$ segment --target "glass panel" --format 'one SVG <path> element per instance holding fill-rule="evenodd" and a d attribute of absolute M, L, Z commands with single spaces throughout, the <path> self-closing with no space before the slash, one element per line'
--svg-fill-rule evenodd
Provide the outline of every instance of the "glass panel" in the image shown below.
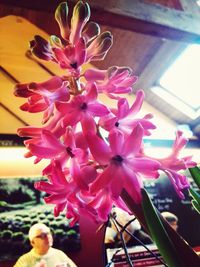
<path fill-rule="evenodd" d="M 193 44 L 187 47 L 184 51 L 171 66 L 164 74 L 159 81 L 159 85 L 165 89 L 180 100 L 181 100 L 186 104 L 195 110 L 199 109 L 200 105 L 200 101 L 198 96 L 199 92 L 200 82 L 200 77 L 199 73 L 200 67 L 200 45 Z"/>

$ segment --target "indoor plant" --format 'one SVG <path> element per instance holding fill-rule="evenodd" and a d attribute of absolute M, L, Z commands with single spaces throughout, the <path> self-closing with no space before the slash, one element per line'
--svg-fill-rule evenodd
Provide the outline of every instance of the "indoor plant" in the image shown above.
<path fill-rule="evenodd" d="M 112 44 L 112 34 L 108 32 L 100 33 L 99 25 L 89 21 L 90 15 L 90 9 L 87 3 L 79 1 L 74 8 L 70 24 L 68 17 L 68 7 L 67 2 L 61 3 L 56 10 L 55 17 L 60 27 L 61 39 L 53 35 L 48 42 L 40 36 L 35 36 L 34 40 L 30 42 L 30 47 L 33 54 L 41 59 L 53 61 L 66 71 L 65 75 L 51 77 L 48 81 L 37 83 L 17 84 L 15 88 L 15 96 L 27 98 L 27 102 L 21 106 L 22 110 L 29 112 L 43 112 L 43 127 L 30 126 L 18 129 L 18 134 L 23 137 L 30 137 L 24 142 L 28 150 L 26 157 L 36 156 L 35 163 L 45 159 L 49 159 L 49 164 L 43 171 L 43 175 L 48 177 L 48 181 L 42 181 L 35 184 L 36 189 L 44 191 L 50 195 L 45 198 L 46 203 L 51 203 L 55 205 L 54 212 L 55 216 L 64 211 L 72 224 L 78 220 L 80 210 L 84 209 L 94 220 L 106 222 L 112 206 L 115 205 L 123 209 L 133 212 L 155 241 L 164 259 L 169 266 L 189 266 L 192 260 L 194 266 L 199 265 L 199 259 L 189 246 L 170 227 L 163 219 L 153 206 L 146 192 L 143 188 L 143 177 L 157 179 L 162 171 L 167 174 L 180 198 L 184 197 L 182 190 L 189 187 L 189 183 L 186 177 L 178 171 L 197 166 L 190 157 L 179 158 L 179 152 L 186 145 L 187 140 L 179 130 L 170 155 L 164 159 L 153 158 L 145 154 L 144 137 L 150 135 L 155 126 L 151 121 L 152 115 L 148 114 L 141 118 L 138 115 L 144 99 L 144 93 L 140 89 L 136 94 L 135 100 L 130 106 L 123 94 L 130 93 L 137 80 L 130 68 L 113 66 L 106 70 L 99 70 L 92 68 L 85 70 L 81 66 L 95 60 L 103 60 Z M 111 108 L 100 102 L 98 98 L 102 93 L 115 101 L 115 108 Z M 182 252 L 186 256 L 183 261 Z"/>

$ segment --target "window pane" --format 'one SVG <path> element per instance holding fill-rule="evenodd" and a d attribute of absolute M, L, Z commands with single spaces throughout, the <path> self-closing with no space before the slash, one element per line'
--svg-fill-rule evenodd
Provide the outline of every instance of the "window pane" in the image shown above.
<path fill-rule="evenodd" d="M 190 106 L 194 109 L 198 109 L 200 106 L 200 100 L 199 96 L 200 86 L 200 45 L 189 45 L 185 50 L 164 74 L 161 78 L 159 84 L 175 96 Z"/>

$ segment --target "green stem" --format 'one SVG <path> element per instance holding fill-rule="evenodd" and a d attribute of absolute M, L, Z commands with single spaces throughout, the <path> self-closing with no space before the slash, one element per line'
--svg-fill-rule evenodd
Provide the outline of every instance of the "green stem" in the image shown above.
<path fill-rule="evenodd" d="M 73 77 L 69 77 L 69 83 L 70 89 L 70 93 L 75 96 L 76 95 L 80 94 L 81 91 L 80 90 L 79 85 L 79 81 Z"/>

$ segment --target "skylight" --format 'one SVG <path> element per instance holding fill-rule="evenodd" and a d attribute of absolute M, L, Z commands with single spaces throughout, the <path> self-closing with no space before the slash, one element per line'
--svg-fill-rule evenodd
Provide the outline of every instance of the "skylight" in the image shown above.
<path fill-rule="evenodd" d="M 200 86 L 200 45 L 194 44 L 188 46 L 184 51 L 175 61 L 164 74 L 160 79 L 158 83 L 159 87 L 152 88 L 152 91 L 177 108 L 193 119 L 200 115 L 200 100 L 199 96 Z"/>

